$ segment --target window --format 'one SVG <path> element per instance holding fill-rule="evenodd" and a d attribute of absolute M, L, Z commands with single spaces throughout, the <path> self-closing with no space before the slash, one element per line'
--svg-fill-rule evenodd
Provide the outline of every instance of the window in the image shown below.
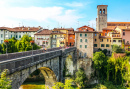
<path fill-rule="evenodd" d="M 107 39 L 107 42 L 109 42 L 109 39 Z"/>
<path fill-rule="evenodd" d="M 12 39 L 12 34 L 11 37 Z"/>
<path fill-rule="evenodd" d="M 82 37 L 82 34 L 80 34 L 80 37 Z"/>
<path fill-rule="evenodd" d="M 109 44 L 106 44 L 106 47 L 109 47 Z"/>
<path fill-rule="evenodd" d="M 19 38 L 21 38 L 21 35 L 19 35 Z"/>
<path fill-rule="evenodd" d="M 100 42 L 103 42 L 103 39 L 100 39 Z"/>
<path fill-rule="evenodd" d="M 122 40 L 118 40 L 118 42 L 122 42 Z"/>
<path fill-rule="evenodd" d="M 104 44 L 101 44 L 101 47 L 104 47 Z"/>
<path fill-rule="evenodd" d="M 123 39 L 124 44 L 125 43 L 125 39 Z"/>
<path fill-rule="evenodd" d="M 82 42 L 82 39 L 80 39 L 80 42 Z"/>
<path fill-rule="evenodd" d="M 97 44 L 94 44 L 94 47 L 97 47 Z"/>
<path fill-rule="evenodd" d="M 97 40 L 98 39 L 95 39 L 95 43 Z"/>
<path fill-rule="evenodd" d="M 82 45 L 80 45 L 80 48 L 82 48 Z"/>
<path fill-rule="evenodd" d="M 102 14 L 102 9 L 100 9 L 100 14 Z"/>
<path fill-rule="evenodd" d="M 85 42 L 87 42 L 87 39 L 85 39 Z"/>
<path fill-rule="evenodd" d="M 96 36 L 97 36 L 96 32 L 95 35 Z"/>
<path fill-rule="evenodd" d="M 3 40 L 1 40 L 1 45 L 3 42 Z"/>
<path fill-rule="evenodd" d="M 87 34 L 85 34 L 85 37 L 87 37 Z"/>
<path fill-rule="evenodd" d="M 3 31 L 2 29 L 1 31 Z"/>
<path fill-rule="evenodd" d="M 105 14 L 105 9 L 103 9 L 103 14 Z"/>
<path fill-rule="evenodd" d="M 85 48 L 87 48 L 87 45 L 85 45 Z"/>
<path fill-rule="evenodd" d="M 116 42 L 116 40 L 113 40 L 113 42 Z"/>
<path fill-rule="evenodd" d="M 107 33 L 105 33 L 105 36 L 107 36 Z"/>
<path fill-rule="evenodd" d="M 72 37 L 69 38 L 72 39 Z"/>
<path fill-rule="evenodd" d="M 1 38 L 3 38 L 3 34 L 1 34 Z"/>
<path fill-rule="evenodd" d="M 17 34 L 16 37 L 17 39 Z"/>
<path fill-rule="evenodd" d="M 123 32 L 123 36 L 125 36 L 125 32 Z"/>
<path fill-rule="evenodd" d="M 86 53 L 84 53 L 84 57 L 86 57 Z"/>

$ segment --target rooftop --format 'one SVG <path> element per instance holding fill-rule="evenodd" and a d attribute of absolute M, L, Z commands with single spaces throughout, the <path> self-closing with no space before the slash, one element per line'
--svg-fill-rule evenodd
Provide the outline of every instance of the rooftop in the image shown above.
<path fill-rule="evenodd" d="M 44 29 L 43 30 L 35 34 L 36 35 L 51 35 L 52 31 L 53 30 Z"/>

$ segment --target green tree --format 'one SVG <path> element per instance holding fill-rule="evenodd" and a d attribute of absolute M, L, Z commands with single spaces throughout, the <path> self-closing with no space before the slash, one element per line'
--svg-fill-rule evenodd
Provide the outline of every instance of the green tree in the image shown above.
<path fill-rule="evenodd" d="M 7 72 L 8 70 L 7 69 L 5 70 L 1 73 L 0 82 L 0 89 L 11 89 L 11 83 L 12 81 L 8 78 L 7 78 L 6 74 L 7 76 Z"/>
<path fill-rule="evenodd" d="M 112 52 L 121 53 L 123 53 L 123 49 L 117 45 L 113 45 L 112 48 Z"/>
<path fill-rule="evenodd" d="M 78 87 L 80 88 L 85 87 L 86 84 L 88 79 L 87 78 L 83 68 L 81 68 L 76 72 L 76 76 L 75 81 Z"/>
<path fill-rule="evenodd" d="M 97 73 L 96 74 L 98 75 L 98 79 L 100 77 L 104 78 L 104 77 L 106 74 L 107 73 L 103 71 L 106 71 L 107 66 L 106 68 L 108 58 L 107 58 L 103 52 L 101 50 L 100 52 L 96 52 L 94 55 L 92 61 L 93 59 L 94 67 Z M 100 74 L 100 72 L 101 72 L 101 73 Z"/>

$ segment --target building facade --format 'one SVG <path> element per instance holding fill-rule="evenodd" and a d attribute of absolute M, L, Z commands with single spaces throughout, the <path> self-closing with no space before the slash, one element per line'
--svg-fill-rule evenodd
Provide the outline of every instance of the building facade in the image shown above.
<path fill-rule="evenodd" d="M 18 27 L 12 28 L 4 27 L 0 27 L 0 33 L 1 31 L 0 36 L 0 43 L 2 44 L 3 43 L 5 39 L 12 39 L 10 38 L 14 37 L 18 40 L 22 39 L 21 38 L 24 34 L 28 34 L 29 36 L 33 38 L 34 41 L 34 34 L 41 30 L 41 27 Z"/>
<path fill-rule="evenodd" d="M 94 44 L 93 46 L 94 40 L 93 41 L 94 37 L 94 33 L 96 31 L 92 28 L 88 26 L 83 26 L 79 28 L 77 28 L 77 30 L 75 32 L 75 47 L 76 45 L 78 52 L 79 50 L 79 57 L 85 57 L 83 58 L 87 57 L 92 58 L 93 56 Z"/>
<path fill-rule="evenodd" d="M 47 29 L 44 29 L 40 31 L 35 34 L 34 35 L 35 39 L 35 43 L 40 46 L 44 48 L 51 48 L 51 38 L 52 36 L 51 35 L 52 31 Z"/>

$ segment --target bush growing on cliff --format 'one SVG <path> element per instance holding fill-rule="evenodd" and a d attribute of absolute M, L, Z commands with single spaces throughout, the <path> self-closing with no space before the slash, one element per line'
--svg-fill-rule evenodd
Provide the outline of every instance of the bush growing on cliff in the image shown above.
<path fill-rule="evenodd" d="M 7 72 L 8 70 L 7 69 L 5 70 L 1 73 L 0 82 L 0 89 L 11 89 L 11 80 L 8 78 L 7 78 L 6 74 L 7 76 Z"/>
<path fill-rule="evenodd" d="M 75 81 L 78 87 L 81 88 L 85 87 L 86 84 L 88 79 L 87 78 L 83 68 L 80 68 L 76 73 L 76 77 Z"/>

